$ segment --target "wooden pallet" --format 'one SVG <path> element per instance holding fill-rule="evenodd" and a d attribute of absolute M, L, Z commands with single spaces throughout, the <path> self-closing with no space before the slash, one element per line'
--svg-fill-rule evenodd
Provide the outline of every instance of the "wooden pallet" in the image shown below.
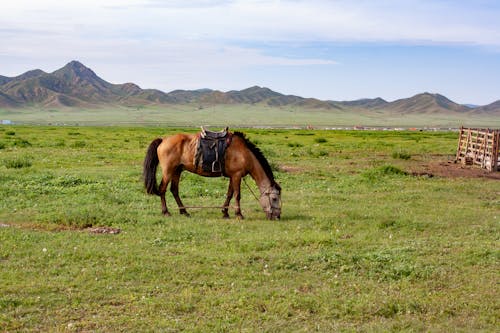
<path fill-rule="evenodd" d="M 500 158 L 499 154 L 500 142 L 500 130 L 467 128 L 461 127 L 459 137 L 456 158 L 456 162 L 459 162 L 465 165 L 471 165 L 484 168 L 490 171 L 500 171 Z"/>

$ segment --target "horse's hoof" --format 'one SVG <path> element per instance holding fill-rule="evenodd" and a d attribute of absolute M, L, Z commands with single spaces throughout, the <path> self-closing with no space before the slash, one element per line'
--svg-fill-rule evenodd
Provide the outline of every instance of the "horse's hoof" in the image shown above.
<path fill-rule="evenodd" d="M 167 211 L 162 213 L 164 214 L 163 215 L 166 217 L 170 217 L 171 215 L 171 213 Z"/>
<path fill-rule="evenodd" d="M 244 220 L 245 219 L 243 215 L 239 214 L 235 216 L 238 218 L 236 219 L 240 220 Z"/>
<path fill-rule="evenodd" d="M 223 219 L 229 219 L 230 218 L 229 214 L 224 214 L 223 217 Z"/>
<path fill-rule="evenodd" d="M 187 217 L 191 217 L 191 215 L 186 211 L 182 212 L 180 212 L 180 214 L 186 216 Z"/>

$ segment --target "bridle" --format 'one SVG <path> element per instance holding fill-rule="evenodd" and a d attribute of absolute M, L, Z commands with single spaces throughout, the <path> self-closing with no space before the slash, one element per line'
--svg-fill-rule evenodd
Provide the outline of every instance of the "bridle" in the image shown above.
<path fill-rule="evenodd" d="M 272 216 L 274 208 L 275 209 L 279 209 L 281 212 L 282 205 L 282 201 L 280 196 L 281 192 L 272 185 L 268 187 L 261 193 L 261 194 L 259 202 L 261 202 L 262 199 L 267 197 L 267 200 L 269 204 L 267 209 L 265 209 L 265 212 L 271 214 Z M 271 197 L 273 194 L 277 197 L 278 202 L 277 206 L 273 201 Z"/>
<path fill-rule="evenodd" d="M 260 198 L 258 198 L 252 189 L 248 184 L 245 179 L 244 177 L 243 180 L 245 184 L 253 195 L 256 200 L 260 203 L 262 202 L 261 200 L 267 196 L 267 199 L 269 204 L 268 208 L 264 210 L 266 213 L 271 214 L 273 213 L 273 209 L 275 209 L 279 208 L 281 212 L 282 204 L 281 195 L 280 190 L 276 189 L 273 184 L 269 186 L 261 193 Z M 279 203 L 279 207 L 274 206 L 271 198 L 271 194 L 275 193 L 278 197 Z"/>

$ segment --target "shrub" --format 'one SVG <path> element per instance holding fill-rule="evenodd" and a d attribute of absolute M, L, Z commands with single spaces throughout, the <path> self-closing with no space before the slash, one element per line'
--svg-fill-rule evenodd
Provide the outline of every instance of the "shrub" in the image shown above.
<path fill-rule="evenodd" d="M 365 171 L 362 175 L 370 180 L 375 180 L 381 177 L 386 176 L 403 176 L 409 174 L 405 171 L 400 169 L 400 168 L 390 165 L 385 165 L 380 167 L 372 169 Z"/>
<path fill-rule="evenodd" d="M 393 152 L 392 157 L 395 159 L 400 159 L 407 160 L 411 158 L 411 155 L 407 152 L 401 151 L 397 151 L 399 152 Z"/>
<path fill-rule="evenodd" d="M 407 172 L 404 171 L 397 167 L 390 165 L 384 165 L 386 166 L 382 166 L 375 170 L 379 173 L 385 175 L 407 175 Z"/>
<path fill-rule="evenodd" d="M 314 157 L 322 157 L 329 156 L 329 152 L 324 150 L 317 150 L 317 151 L 312 149 L 308 149 L 307 152 L 309 156 Z"/>
<path fill-rule="evenodd" d="M 86 142 L 84 141 L 76 141 L 70 145 L 72 146 L 70 147 L 75 148 L 82 148 L 86 146 Z"/>
<path fill-rule="evenodd" d="M 32 166 L 32 162 L 30 158 L 26 157 L 20 157 L 22 158 L 17 158 L 4 160 L 4 166 L 7 168 L 13 168 L 18 169 Z"/>
<path fill-rule="evenodd" d="M 273 172 L 277 172 L 281 171 L 279 164 L 274 162 L 269 162 L 269 164 Z"/>
<path fill-rule="evenodd" d="M 319 150 L 321 151 L 318 151 L 316 155 L 317 155 L 317 157 L 329 156 L 329 152 L 324 150 Z"/>
<path fill-rule="evenodd" d="M 14 141 L 13 145 L 19 147 L 28 147 L 32 146 L 30 142 L 24 139 L 16 139 L 18 140 Z"/>
<path fill-rule="evenodd" d="M 66 145 L 64 139 L 56 139 L 53 143 L 52 147 L 64 147 Z"/>
<path fill-rule="evenodd" d="M 317 137 L 319 138 L 316 138 L 313 140 L 317 143 L 326 143 L 327 141 L 327 139 L 322 137 Z"/>
<path fill-rule="evenodd" d="M 303 147 L 303 144 L 300 143 L 290 142 L 286 144 L 288 145 L 286 146 L 291 147 Z"/>

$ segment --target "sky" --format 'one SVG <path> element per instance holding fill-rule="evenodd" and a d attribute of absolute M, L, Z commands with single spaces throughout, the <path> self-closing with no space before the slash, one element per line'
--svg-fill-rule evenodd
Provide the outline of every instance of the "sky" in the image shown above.
<path fill-rule="evenodd" d="M 380 97 L 390 101 L 426 92 L 442 94 L 458 103 L 485 105 L 500 99 L 500 1 L 496 0 L 356 0 L 212 0 L 81 0 L 70 1 L 48 0 L 3 1 L 0 13 L 0 75 L 15 76 L 36 68 L 51 72 L 74 60 L 80 61 L 102 78 L 113 83 L 133 82 L 144 88 L 154 88 L 167 92 L 177 89 L 196 89 L 239 90 L 256 85 L 266 87 L 281 93 L 337 101 Z"/>

